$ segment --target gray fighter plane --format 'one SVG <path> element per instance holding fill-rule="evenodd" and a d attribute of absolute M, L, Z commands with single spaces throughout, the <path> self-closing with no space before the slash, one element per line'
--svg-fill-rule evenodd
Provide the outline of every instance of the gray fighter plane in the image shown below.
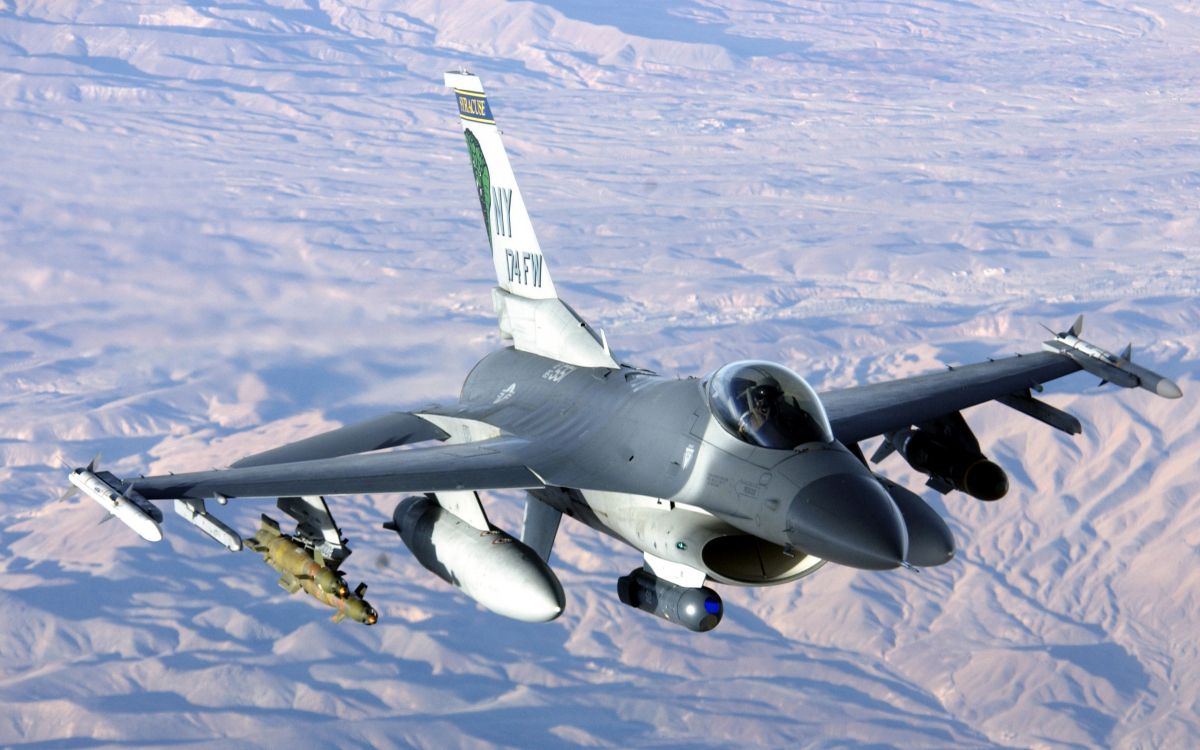
<path fill-rule="evenodd" d="M 1182 395 L 1175 383 L 1131 362 L 1128 347 L 1119 357 L 1080 339 L 1082 318 L 1038 351 L 888 382 L 817 393 L 801 376 L 779 363 L 734 361 L 703 377 L 667 377 L 618 361 L 605 339 L 560 298 L 531 224 L 482 86 L 473 74 L 458 72 L 445 75 L 457 101 L 498 281 L 492 296 L 502 335 L 512 344 L 485 356 L 466 377 L 458 404 L 390 414 L 246 457 L 225 469 L 124 480 L 90 466 L 72 471 L 71 482 L 148 540 L 160 540 L 162 516 L 153 501 L 173 500 L 179 514 L 231 551 L 242 548 L 241 536 L 213 515 L 204 501 L 272 497 L 297 523 L 296 534 L 278 542 L 292 556 L 280 584 L 292 592 L 301 585 L 342 614 L 348 593 L 337 569 L 349 552 L 323 497 L 351 493 L 405 493 L 386 528 L 393 530 L 424 566 L 494 612 L 524 621 L 551 621 L 564 610 L 564 593 L 548 562 L 563 514 L 641 550 L 645 564 L 617 581 L 621 601 L 696 631 L 715 628 L 724 613 L 720 596 L 705 583 L 759 587 L 792 582 L 829 562 L 869 570 L 943 565 L 954 557 L 955 542 L 943 518 L 915 493 L 879 475 L 871 466 L 896 451 L 940 493 L 956 490 L 983 500 L 997 500 L 1009 489 L 1005 471 L 986 457 L 961 411 L 993 400 L 1072 435 L 1081 432 L 1078 419 L 1031 396 L 1047 382 L 1082 369 L 1118 386 L 1143 388 L 1170 399 Z M 478 492 L 501 489 L 525 491 L 525 512 L 518 540 L 489 522 Z M 885 439 L 869 463 L 858 444 L 879 435 Z M 278 524 L 263 516 L 270 541 L 278 539 Z M 360 621 L 374 622 L 373 610 L 359 601 Z"/>

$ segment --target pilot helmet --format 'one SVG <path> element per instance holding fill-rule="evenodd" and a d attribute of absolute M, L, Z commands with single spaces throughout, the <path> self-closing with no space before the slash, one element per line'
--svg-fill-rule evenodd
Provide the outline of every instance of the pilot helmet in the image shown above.
<path fill-rule="evenodd" d="M 782 395 L 783 392 L 777 381 L 769 376 L 749 389 L 750 404 L 754 407 L 764 407 L 773 405 Z"/>

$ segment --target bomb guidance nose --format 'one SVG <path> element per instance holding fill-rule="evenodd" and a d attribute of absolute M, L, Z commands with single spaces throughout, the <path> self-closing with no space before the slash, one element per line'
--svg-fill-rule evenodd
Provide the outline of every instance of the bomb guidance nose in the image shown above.
<path fill-rule="evenodd" d="M 903 517 L 893 500 L 873 477 L 855 473 L 839 473 L 822 477 L 802 486 L 790 505 L 787 516 L 787 537 L 795 547 L 809 554 L 837 563 L 857 568 L 879 570 L 899 567 L 905 563 L 908 551 L 908 533 Z"/>

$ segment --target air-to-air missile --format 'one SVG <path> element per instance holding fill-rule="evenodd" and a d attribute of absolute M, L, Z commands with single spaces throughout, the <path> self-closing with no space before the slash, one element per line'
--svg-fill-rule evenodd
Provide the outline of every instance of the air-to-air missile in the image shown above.
<path fill-rule="evenodd" d="M 335 623 L 347 618 L 368 625 L 374 625 L 378 619 L 377 611 L 363 599 L 367 587 L 364 582 L 351 591 L 340 573 L 328 564 L 320 552 L 281 532 L 279 524 L 264 513 L 258 531 L 246 542 L 249 549 L 262 554 L 265 562 L 281 574 L 279 585 L 290 594 L 302 589 L 316 600 L 337 610 L 332 619 Z"/>
<path fill-rule="evenodd" d="M 68 477 L 73 487 L 96 502 L 108 512 L 148 541 L 160 541 L 163 537 L 160 525 L 163 519 L 161 511 L 109 472 L 96 471 L 97 456 L 86 468 L 76 468 Z M 68 495 L 76 490 L 68 490 Z"/>
<path fill-rule="evenodd" d="M 1118 356 L 1079 338 L 1083 325 L 1083 316 L 1079 315 L 1068 331 L 1055 333 L 1055 339 L 1043 343 L 1044 350 L 1061 352 L 1071 358 L 1084 370 L 1107 382 L 1126 388 L 1140 387 L 1165 398 L 1176 399 L 1182 396 L 1180 388 L 1170 379 L 1132 362 L 1132 346 L 1128 345 L 1122 353 Z"/>

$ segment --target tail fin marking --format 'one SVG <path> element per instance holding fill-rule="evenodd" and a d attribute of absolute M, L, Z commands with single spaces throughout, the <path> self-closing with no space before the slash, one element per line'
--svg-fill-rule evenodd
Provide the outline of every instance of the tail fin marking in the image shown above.
<path fill-rule="evenodd" d="M 445 75 L 445 82 L 455 93 L 498 281 L 500 287 L 510 294 L 531 299 L 555 299 L 557 293 L 528 214 L 479 77 L 466 73 L 450 72 Z"/>
<path fill-rule="evenodd" d="M 596 332 L 559 298 L 507 156 L 491 109 L 479 78 L 467 72 L 450 72 L 445 75 L 445 84 L 454 91 L 461 120 L 498 283 L 493 298 L 502 336 L 512 339 L 514 348 L 579 366 L 614 368 L 618 366 L 604 337 Z"/>

